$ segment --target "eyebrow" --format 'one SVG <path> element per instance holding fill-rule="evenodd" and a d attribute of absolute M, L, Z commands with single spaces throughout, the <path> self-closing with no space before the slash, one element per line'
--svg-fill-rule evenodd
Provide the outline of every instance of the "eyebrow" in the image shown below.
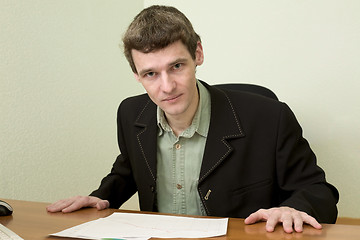
<path fill-rule="evenodd" d="M 188 61 L 187 58 L 179 58 L 169 63 L 168 66 L 172 66 L 180 62 L 186 62 Z M 153 69 L 152 68 L 148 68 L 148 69 L 141 70 L 139 73 L 140 76 L 144 74 L 149 72 L 153 72 Z"/>
<path fill-rule="evenodd" d="M 171 66 L 176 64 L 180 62 L 187 62 L 187 58 L 179 58 L 169 64 L 168 66 Z"/>

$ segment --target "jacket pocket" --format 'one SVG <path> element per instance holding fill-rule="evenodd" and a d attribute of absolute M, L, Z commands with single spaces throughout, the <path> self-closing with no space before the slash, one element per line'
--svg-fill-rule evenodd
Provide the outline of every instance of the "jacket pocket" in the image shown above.
<path fill-rule="evenodd" d="M 270 179 L 266 179 L 253 183 L 249 184 L 233 190 L 233 195 L 237 195 L 245 193 L 251 191 L 255 191 L 264 187 L 269 186 L 272 184 L 272 180 Z"/>
<path fill-rule="evenodd" d="M 274 196 L 273 183 L 272 179 L 266 179 L 260 181 L 243 186 L 239 188 L 234 189 L 231 194 L 231 198 L 229 206 L 229 211 L 227 215 L 230 217 L 237 217 L 244 218 L 248 216 L 252 213 L 262 208 L 268 208 L 272 207 L 274 199 L 273 198 Z"/>

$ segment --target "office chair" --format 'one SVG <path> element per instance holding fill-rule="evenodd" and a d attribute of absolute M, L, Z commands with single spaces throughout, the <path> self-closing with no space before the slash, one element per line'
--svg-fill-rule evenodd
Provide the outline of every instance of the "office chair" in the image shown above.
<path fill-rule="evenodd" d="M 231 90 L 241 91 L 248 92 L 260 95 L 276 100 L 278 100 L 278 98 L 274 92 L 267 88 L 262 86 L 252 84 L 238 83 L 231 83 L 227 84 L 216 84 L 212 86 L 218 87 L 222 89 Z"/>

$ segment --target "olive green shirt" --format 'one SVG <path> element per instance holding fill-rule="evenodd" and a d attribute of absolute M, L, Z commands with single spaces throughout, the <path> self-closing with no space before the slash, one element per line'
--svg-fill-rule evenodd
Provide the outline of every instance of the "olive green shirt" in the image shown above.
<path fill-rule="evenodd" d="M 159 212 L 178 214 L 201 215 L 205 215 L 205 211 L 203 208 L 197 188 L 201 165 L 207 137 L 210 120 L 211 101 L 209 92 L 198 80 L 197 83 L 200 99 L 199 104 L 191 125 L 177 137 L 174 133 L 164 117 L 164 113 L 158 106 L 157 113 L 158 128 L 157 157 L 157 202 Z"/>

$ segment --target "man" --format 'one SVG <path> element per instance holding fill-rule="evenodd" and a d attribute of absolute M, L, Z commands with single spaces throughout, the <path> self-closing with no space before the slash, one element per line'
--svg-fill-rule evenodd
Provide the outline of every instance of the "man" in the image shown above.
<path fill-rule="evenodd" d="M 267 221 L 266 230 L 272 232 L 278 223 L 282 223 L 285 232 L 302 232 L 304 222 L 320 230 L 319 222 L 332 223 L 336 221 L 338 193 L 334 187 L 326 182 L 323 170 L 316 165 L 316 159 L 306 140 L 302 136 L 302 130 L 291 111 L 286 104 L 263 97 L 245 93 L 221 90 L 195 78 L 196 67 L 203 63 L 204 57 L 201 41 L 187 18 L 174 7 L 152 6 L 139 13 L 129 27 L 124 37 L 124 51 L 137 80 L 142 84 L 147 93 L 124 100 L 120 105 L 118 112 L 118 142 L 121 153 L 117 158 L 109 175 L 103 179 L 99 188 L 87 197 L 79 196 L 56 202 L 47 208 L 50 212 L 62 211 L 69 212 L 85 207 L 95 207 L 100 210 L 108 207 L 117 208 L 138 191 L 141 210 L 186 214 L 245 218 L 245 224 L 251 224 L 263 220 Z"/>

